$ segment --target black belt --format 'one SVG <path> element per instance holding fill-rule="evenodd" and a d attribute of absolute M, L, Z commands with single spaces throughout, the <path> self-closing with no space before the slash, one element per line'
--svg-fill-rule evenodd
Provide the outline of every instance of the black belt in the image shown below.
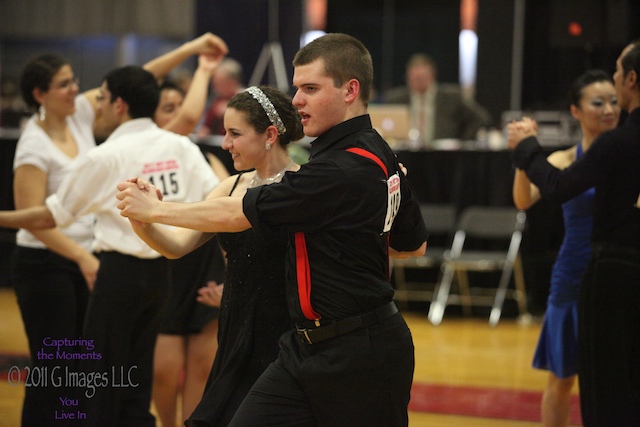
<path fill-rule="evenodd" d="M 369 327 L 382 321 L 395 314 L 399 311 L 397 306 L 393 300 L 383 306 L 362 315 L 351 317 L 322 326 L 315 328 L 302 328 L 296 325 L 296 332 L 303 343 L 312 344 L 331 338 L 345 334 L 361 328 Z"/>

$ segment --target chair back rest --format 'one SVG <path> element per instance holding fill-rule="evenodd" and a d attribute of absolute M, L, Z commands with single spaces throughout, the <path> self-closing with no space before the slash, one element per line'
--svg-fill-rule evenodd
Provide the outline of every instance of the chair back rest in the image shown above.
<path fill-rule="evenodd" d="M 428 233 L 439 234 L 449 234 L 453 233 L 456 222 L 456 209 L 454 205 L 448 204 L 433 204 L 425 203 L 420 205 L 420 208 L 425 225 Z"/>
<path fill-rule="evenodd" d="M 526 221 L 526 213 L 513 207 L 500 207 L 472 206 L 465 209 L 460 215 L 450 252 L 451 257 L 456 258 L 460 256 L 467 242 L 467 237 L 476 240 L 476 244 L 480 241 L 487 243 L 492 242 L 489 246 L 483 245 L 484 249 L 493 249 L 504 248 L 507 252 L 507 256 L 512 262 L 516 258 L 522 238 L 522 234 Z"/>
<path fill-rule="evenodd" d="M 468 237 L 484 239 L 508 239 L 512 236 L 514 232 L 523 230 L 526 222 L 526 215 L 524 211 L 519 211 L 513 207 L 504 207 L 472 206 L 465 209 L 461 214 L 457 229 L 465 232 Z"/>
<path fill-rule="evenodd" d="M 445 248 L 450 246 L 455 228 L 457 213 L 455 206 L 451 204 L 435 204 L 426 203 L 419 205 L 428 235 L 428 240 L 427 247 L 432 249 L 437 248 Z"/>

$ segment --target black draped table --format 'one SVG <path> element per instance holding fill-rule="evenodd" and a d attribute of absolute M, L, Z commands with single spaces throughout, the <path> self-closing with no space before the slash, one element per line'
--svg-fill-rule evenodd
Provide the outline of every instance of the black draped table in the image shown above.
<path fill-rule="evenodd" d="M 512 205 L 511 187 L 513 182 L 513 172 L 508 151 L 422 151 L 418 152 L 400 151 L 396 153 L 399 160 L 408 169 L 408 176 L 421 202 L 436 203 L 452 203 L 460 210 L 471 205 L 501 206 Z"/>

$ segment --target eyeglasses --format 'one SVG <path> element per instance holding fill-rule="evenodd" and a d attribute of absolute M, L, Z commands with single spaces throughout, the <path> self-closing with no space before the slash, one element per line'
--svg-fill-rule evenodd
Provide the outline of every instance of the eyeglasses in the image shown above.
<path fill-rule="evenodd" d="M 70 79 L 66 79 L 51 86 L 55 89 L 61 89 L 63 90 L 68 88 L 75 84 L 77 86 L 79 86 L 79 79 L 76 77 Z"/>

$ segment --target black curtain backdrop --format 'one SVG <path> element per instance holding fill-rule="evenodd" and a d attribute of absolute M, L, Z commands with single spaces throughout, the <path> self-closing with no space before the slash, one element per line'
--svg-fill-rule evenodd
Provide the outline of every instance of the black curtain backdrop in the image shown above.
<path fill-rule="evenodd" d="M 594 68 L 601 68 L 612 75 L 615 69 L 615 62 L 623 48 L 630 42 L 640 36 L 640 27 L 636 24 L 640 19 L 640 3 L 632 0 L 537 0 L 526 2 L 526 17 L 522 98 L 524 109 L 532 109 L 564 110 L 568 109 L 567 90 L 572 81 L 587 69 Z M 570 22 L 579 22 L 584 31 L 578 36 L 571 36 L 567 30 Z"/>
<path fill-rule="evenodd" d="M 445 82 L 458 82 L 459 57 L 458 40 L 460 29 L 460 6 L 458 1 L 443 0 L 328 0 L 327 23 L 327 31 L 348 33 L 362 41 L 371 53 L 374 65 L 374 85 L 379 92 L 391 87 L 405 84 L 405 62 L 413 53 L 423 52 L 432 56 L 437 60 L 439 80 Z"/>
<path fill-rule="evenodd" d="M 500 126 L 502 112 L 510 109 L 512 76 L 514 23 L 514 0 L 494 0 L 490 2 L 482 2 L 479 8 L 477 24 L 478 44 L 477 72 L 476 83 L 476 100 L 488 110 L 492 117 L 496 128 Z"/>
<path fill-rule="evenodd" d="M 615 69 L 615 62 L 623 47 L 634 39 L 640 37 L 640 27 L 634 24 L 640 20 L 640 2 L 629 0 L 537 0 L 525 2 L 525 16 L 521 102 L 520 109 L 527 111 L 542 110 L 557 110 L 564 111 L 568 109 L 567 95 L 568 87 L 575 78 L 589 68 L 600 68 L 612 74 Z M 514 0 L 494 0 L 490 2 L 480 2 L 477 30 L 478 36 L 478 51 L 476 99 L 489 110 L 497 125 L 501 126 L 500 117 L 502 112 L 510 109 L 511 75 L 513 60 Z M 570 22 L 579 22 L 583 32 L 576 37 L 567 32 Z"/>
<path fill-rule="evenodd" d="M 196 6 L 195 34 L 199 34 L 210 31 L 220 36 L 228 43 L 230 51 L 229 56 L 237 60 L 243 65 L 245 85 L 248 82 L 255 67 L 263 47 L 269 40 L 269 24 L 268 20 L 269 0 L 198 0 Z M 292 60 L 300 45 L 300 36 L 303 30 L 303 13 L 302 0 L 279 0 L 279 16 L 278 37 L 282 47 L 285 66 L 289 84 L 292 79 Z M 268 72 L 265 72 L 263 83 L 267 83 Z"/>

